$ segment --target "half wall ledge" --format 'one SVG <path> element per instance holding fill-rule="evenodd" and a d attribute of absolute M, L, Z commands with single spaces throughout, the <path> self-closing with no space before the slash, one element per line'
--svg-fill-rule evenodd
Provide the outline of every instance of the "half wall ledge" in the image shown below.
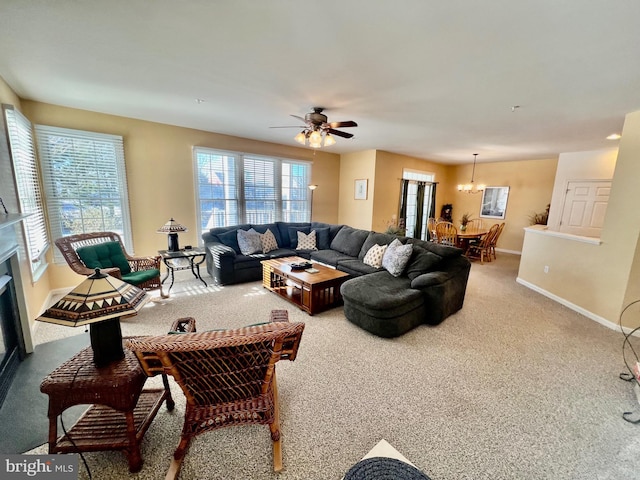
<path fill-rule="evenodd" d="M 526 227 L 524 228 L 525 232 L 550 236 L 567 239 L 568 240 L 586 243 L 596 245 L 601 245 L 602 243 L 601 238 L 582 236 L 551 230 L 546 226 L 542 225 L 533 225 L 535 226 Z"/>

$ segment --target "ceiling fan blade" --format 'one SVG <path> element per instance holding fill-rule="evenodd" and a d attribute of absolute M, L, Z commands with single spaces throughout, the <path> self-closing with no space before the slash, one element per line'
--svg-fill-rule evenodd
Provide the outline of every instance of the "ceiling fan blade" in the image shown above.
<path fill-rule="evenodd" d="M 352 121 L 344 121 L 340 122 L 332 122 L 328 125 L 332 128 L 358 127 L 356 126 L 358 126 L 356 122 Z"/>
<path fill-rule="evenodd" d="M 289 115 L 295 118 L 300 120 L 301 121 L 306 124 L 307 123 L 305 119 L 305 118 L 295 115 Z"/>
<path fill-rule="evenodd" d="M 305 125 L 303 126 L 271 126 L 268 128 L 292 128 L 305 129 L 308 127 Z"/>
<path fill-rule="evenodd" d="M 329 128 L 328 130 L 327 128 L 328 133 L 345 138 L 352 138 L 353 136 L 353 134 L 332 129 L 333 128 Z"/>

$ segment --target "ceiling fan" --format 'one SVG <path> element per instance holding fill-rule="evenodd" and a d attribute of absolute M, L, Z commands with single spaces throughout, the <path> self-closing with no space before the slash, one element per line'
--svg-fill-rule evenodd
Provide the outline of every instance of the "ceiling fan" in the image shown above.
<path fill-rule="evenodd" d="M 297 134 L 294 138 L 297 142 L 306 145 L 307 141 L 310 147 L 319 149 L 322 145 L 324 136 L 324 146 L 329 146 L 336 143 L 333 135 L 345 138 L 352 138 L 354 134 L 337 130 L 337 128 L 358 127 L 357 123 L 353 121 L 331 122 L 329 123 L 326 115 L 322 113 L 325 108 L 319 107 L 313 107 L 313 112 L 307 113 L 304 118 L 296 115 L 291 116 L 302 121 L 305 125 L 294 126 L 270 127 L 273 128 L 302 128 L 301 132 Z"/>

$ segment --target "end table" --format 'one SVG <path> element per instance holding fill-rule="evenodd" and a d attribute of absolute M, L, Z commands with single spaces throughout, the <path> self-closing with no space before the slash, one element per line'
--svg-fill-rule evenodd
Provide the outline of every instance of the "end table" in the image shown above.
<path fill-rule="evenodd" d="M 174 271 L 190 269 L 195 278 L 199 279 L 206 288 L 207 284 L 202 278 L 200 274 L 200 265 L 206 260 L 206 253 L 204 248 L 194 248 L 192 249 L 184 249 L 176 251 L 163 250 L 157 251 L 162 258 L 163 262 L 167 268 L 167 272 L 161 283 L 163 284 L 170 275 L 171 277 L 171 283 L 167 292 L 168 295 L 174 283 Z"/>
<path fill-rule="evenodd" d="M 141 441 L 164 400 L 169 411 L 175 408 L 166 375 L 162 374 L 164 388 L 142 390 L 147 377 L 133 352 L 125 350 L 125 358 L 102 368 L 97 368 L 93 362 L 93 351 L 89 346 L 58 367 L 43 380 L 40 390 L 49 396 L 49 453 L 70 453 L 109 450 L 123 450 L 128 458 L 130 472 L 140 471 L 143 462 L 140 451 Z M 92 405 L 65 435 L 57 437 L 58 416 L 70 406 L 85 404 Z"/>

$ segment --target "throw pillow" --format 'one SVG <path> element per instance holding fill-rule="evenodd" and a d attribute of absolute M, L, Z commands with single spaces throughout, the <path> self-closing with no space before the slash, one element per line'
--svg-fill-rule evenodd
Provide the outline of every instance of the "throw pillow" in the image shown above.
<path fill-rule="evenodd" d="M 413 249 L 411 244 L 404 245 L 396 238 L 391 244 L 389 244 L 383 256 L 382 265 L 389 273 L 395 277 L 399 277 L 401 275 L 411 256 Z"/>
<path fill-rule="evenodd" d="M 363 263 L 376 268 L 382 268 L 382 260 L 385 252 L 387 248 L 387 245 L 381 245 L 375 244 L 368 250 L 363 259 Z"/>
<path fill-rule="evenodd" d="M 265 253 L 278 249 L 278 244 L 274 234 L 268 228 L 264 234 L 260 234 L 260 238 L 262 247 L 262 252 Z"/>
<path fill-rule="evenodd" d="M 233 249 L 236 253 L 240 253 L 240 249 L 238 243 L 238 239 L 237 230 L 231 230 L 227 232 L 221 233 L 217 235 L 221 243 Z"/>
<path fill-rule="evenodd" d="M 442 261 L 442 257 L 419 246 L 413 244 L 413 253 L 406 268 L 406 274 L 410 280 L 413 280 L 421 274 L 432 271 L 436 265 Z"/>
<path fill-rule="evenodd" d="M 316 245 L 316 234 L 315 230 L 306 235 L 304 232 L 298 231 L 297 234 L 297 245 L 296 250 L 317 250 Z"/>
<path fill-rule="evenodd" d="M 325 227 L 321 228 L 315 228 L 316 234 L 316 245 L 319 250 L 325 250 L 330 249 L 330 229 Z"/>
<path fill-rule="evenodd" d="M 299 226 L 301 227 L 289 227 L 288 231 L 289 235 L 290 245 L 292 249 L 298 249 L 297 244 L 298 238 L 297 234 L 298 232 L 302 232 L 306 234 L 310 234 L 310 227 L 306 226 L 305 227 Z"/>
<path fill-rule="evenodd" d="M 238 230 L 237 235 L 238 245 L 240 250 L 243 255 L 250 255 L 256 253 L 262 253 L 262 245 L 260 237 L 260 234 L 256 232 L 252 227 L 249 231 L 242 230 Z"/>

